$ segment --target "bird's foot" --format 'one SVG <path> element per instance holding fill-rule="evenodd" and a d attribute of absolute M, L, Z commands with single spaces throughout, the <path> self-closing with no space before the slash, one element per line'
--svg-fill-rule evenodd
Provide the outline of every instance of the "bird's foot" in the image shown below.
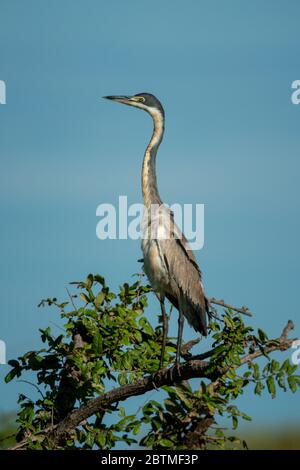
<path fill-rule="evenodd" d="M 173 366 L 169 369 L 170 371 L 170 378 L 172 382 L 180 378 L 180 362 L 177 360 L 176 360 Z"/>
<path fill-rule="evenodd" d="M 151 381 L 152 385 L 155 390 L 159 390 L 159 387 L 158 387 L 156 382 L 160 375 L 160 371 L 161 371 L 163 367 L 161 365 L 160 363 L 160 365 L 156 372 L 152 373 L 151 377 Z"/>

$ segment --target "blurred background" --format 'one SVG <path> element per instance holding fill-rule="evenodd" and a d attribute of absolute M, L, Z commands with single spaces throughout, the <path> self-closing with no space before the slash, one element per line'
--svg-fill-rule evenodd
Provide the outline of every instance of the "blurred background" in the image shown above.
<path fill-rule="evenodd" d="M 36 0 L 0 0 L 1 21 L 0 36 L 0 79 L 6 82 L 6 105 L 0 105 L 0 134 L 1 298 L 0 339 L 7 343 L 7 360 L 40 346 L 38 329 L 49 324 L 58 332 L 59 320 L 54 311 L 36 308 L 41 298 L 55 296 L 64 301 L 68 282 L 83 279 L 90 272 L 103 274 L 114 290 L 140 269 L 140 242 L 131 240 L 100 240 L 96 238 L 96 207 L 102 203 L 118 204 L 119 195 L 127 195 L 129 204 L 141 201 L 140 170 L 143 153 L 151 132 L 151 122 L 147 114 L 101 100 L 102 95 L 152 92 L 162 101 L 166 112 L 166 133 L 157 160 L 158 181 L 162 198 L 168 203 L 205 203 L 205 245 L 196 255 L 202 270 L 207 294 L 237 305 L 247 305 L 255 314 L 251 322 L 276 338 L 290 317 L 296 324 L 295 336 L 299 336 L 300 326 L 297 301 L 300 265 L 299 248 L 299 141 L 300 107 L 291 103 L 291 83 L 299 78 L 299 25 L 300 5 L 297 0 L 260 0 L 150 1 L 53 0 L 49 2 Z M 252 423 L 245 423 L 237 433 L 248 440 L 249 448 L 300 448 L 299 396 L 280 391 L 275 401 L 267 394 L 259 399 L 249 389 L 239 401 L 240 408 L 253 417 Z M 0 364 L 0 435 L 13 429 L 18 393 L 35 394 L 30 385 L 14 381 L 5 386 L 3 379 L 10 367 Z M 158 307 L 153 298 L 149 308 L 149 318 L 156 318 Z M 195 335 L 186 324 L 184 336 L 187 341 Z M 207 347 L 203 340 L 197 348 L 201 352 Z M 171 333 L 176 331 L 176 320 L 174 315 Z M 278 357 L 290 356 L 288 352 Z"/>

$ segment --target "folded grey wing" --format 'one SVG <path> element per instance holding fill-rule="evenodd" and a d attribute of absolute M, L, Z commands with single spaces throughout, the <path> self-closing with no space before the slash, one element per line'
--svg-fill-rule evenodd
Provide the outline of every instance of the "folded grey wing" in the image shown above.
<path fill-rule="evenodd" d="M 174 223 L 173 236 L 169 239 L 163 240 L 159 240 L 160 247 L 172 284 L 177 286 L 179 291 L 166 293 L 166 295 L 172 303 L 178 308 L 178 300 L 180 298 L 181 307 L 185 316 L 191 325 L 198 331 L 205 335 L 207 334 L 207 320 L 206 322 L 207 303 L 201 281 L 201 273 L 194 255 L 189 246 L 188 242 L 177 226 Z M 177 301 L 177 306 L 175 305 L 174 300 Z"/>

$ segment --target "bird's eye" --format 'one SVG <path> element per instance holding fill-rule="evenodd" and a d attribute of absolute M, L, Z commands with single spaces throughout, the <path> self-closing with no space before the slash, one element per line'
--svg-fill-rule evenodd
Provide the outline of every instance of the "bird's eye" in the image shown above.
<path fill-rule="evenodd" d="M 141 103 L 145 102 L 145 98 L 141 96 L 136 96 L 135 99 L 137 102 L 143 102 Z"/>

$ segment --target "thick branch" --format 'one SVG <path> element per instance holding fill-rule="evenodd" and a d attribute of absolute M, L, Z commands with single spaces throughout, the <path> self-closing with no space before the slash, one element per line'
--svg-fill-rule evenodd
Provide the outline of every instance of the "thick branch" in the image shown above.
<path fill-rule="evenodd" d="M 72 411 L 50 434 L 49 438 L 55 446 L 60 443 L 68 433 L 79 425 L 79 423 L 100 411 L 105 411 L 111 404 L 123 401 L 130 397 L 144 394 L 149 391 L 156 389 L 165 385 L 171 385 L 176 382 L 198 377 L 209 378 L 210 376 L 208 370 L 210 366 L 209 363 L 202 361 L 190 361 L 173 370 L 171 375 L 170 369 L 165 368 L 159 371 L 153 376 L 149 376 L 143 379 L 138 380 L 133 383 L 119 387 L 101 396 L 90 400 L 80 408 Z"/>
<path fill-rule="evenodd" d="M 207 416 L 203 418 L 200 422 L 195 423 L 191 430 L 186 434 L 185 442 L 187 449 L 192 450 L 197 450 L 202 449 L 205 445 L 205 441 L 204 437 L 206 432 L 214 422 L 214 419 L 212 415 L 208 414 Z"/>
<path fill-rule="evenodd" d="M 68 359 L 65 362 L 64 367 L 55 402 L 55 422 L 58 422 L 65 418 L 68 414 L 73 409 L 76 402 L 76 389 L 74 383 L 79 385 L 82 381 L 82 374 L 73 363 L 73 362 Z M 86 343 L 84 342 L 82 337 L 77 330 L 73 336 L 73 346 L 74 350 L 83 348 Z"/>

